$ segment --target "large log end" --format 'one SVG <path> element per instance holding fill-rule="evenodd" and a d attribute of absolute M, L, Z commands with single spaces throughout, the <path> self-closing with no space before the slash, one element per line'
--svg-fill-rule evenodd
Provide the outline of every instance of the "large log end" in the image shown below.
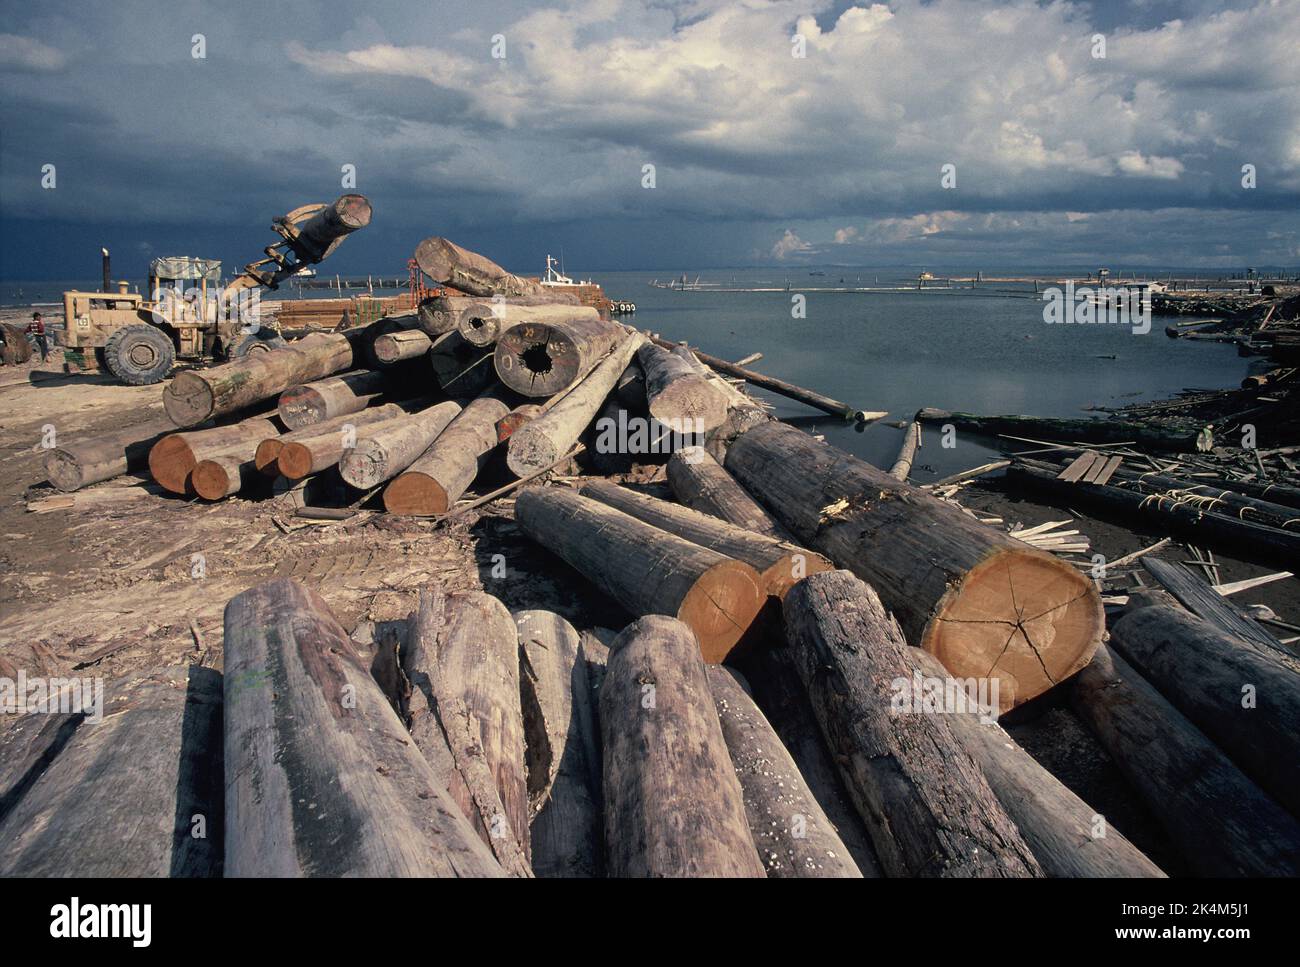
<path fill-rule="evenodd" d="M 164 409 L 168 418 L 179 427 L 190 427 L 201 423 L 213 414 L 216 404 L 212 389 L 199 373 L 192 372 L 183 372 L 176 375 L 163 392 Z"/>
<path fill-rule="evenodd" d="M 734 560 L 726 560 L 707 570 L 683 598 L 676 617 L 693 630 L 699 642 L 704 660 L 709 663 L 720 663 L 729 655 L 754 623 L 766 600 L 761 579 L 751 566 Z"/>

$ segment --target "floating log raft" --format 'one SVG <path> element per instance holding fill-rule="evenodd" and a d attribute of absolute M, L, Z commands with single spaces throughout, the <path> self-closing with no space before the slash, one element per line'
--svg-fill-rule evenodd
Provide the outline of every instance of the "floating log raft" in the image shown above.
<path fill-rule="evenodd" d="M 383 494 L 385 510 L 395 514 L 432 516 L 446 513 L 472 483 L 498 442 L 496 425 L 510 410 L 497 396 L 487 395 L 473 400 L 451 421 L 427 450 L 388 485 Z"/>
<path fill-rule="evenodd" d="M 819 554 L 751 532 L 717 518 L 636 492 L 604 480 L 595 480 L 583 485 L 580 493 L 669 533 L 752 566 L 759 574 L 761 588 L 769 595 L 782 598 L 794 584 L 809 574 L 831 569 L 833 565 Z"/>
<path fill-rule="evenodd" d="M 225 611 L 226 876 L 500 876 L 502 871 L 407 736 L 406 729 L 322 600 L 316 594 L 289 580 L 279 578 L 233 597 Z"/>
<path fill-rule="evenodd" d="M 1042 873 L 1030 849 L 979 769 L 942 715 L 916 713 L 909 707 L 896 714 L 898 680 L 911 682 L 916 664 L 899 628 L 870 587 L 845 570 L 814 574 L 791 590 L 784 607 L 787 635 L 797 668 L 834 759 L 868 828 L 884 871 L 890 876 L 1021 877 Z"/>
<path fill-rule="evenodd" d="M 765 601 L 756 571 L 748 565 L 689 542 L 567 489 L 530 487 L 521 491 L 516 501 L 516 520 L 527 536 L 562 559 L 633 614 L 661 614 L 679 618 L 696 634 L 706 661 L 721 662 L 754 622 Z"/>
<path fill-rule="evenodd" d="M 602 403 L 610 394 L 618 377 L 645 337 L 632 333 L 627 336 L 568 393 L 546 413 L 522 426 L 511 435 L 507 451 L 507 464 L 512 473 L 521 478 L 551 466 L 569 452 L 582 434 L 596 417 Z M 520 326 L 507 332 L 507 341 L 512 334 L 530 326 Z"/>
<path fill-rule="evenodd" d="M 317 380 L 356 366 L 360 361 L 357 350 L 365 330 L 360 329 L 342 333 L 314 333 L 283 347 L 245 357 L 209 369 L 184 371 L 176 375 L 163 393 L 165 414 L 179 427 L 190 427 L 214 417 L 233 412 L 281 393 L 290 387 Z"/>
<path fill-rule="evenodd" d="M 599 319 L 581 318 L 542 324 L 525 323 L 511 328 L 497 341 L 492 363 L 502 383 L 526 397 L 550 396 L 563 390 L 590 371 L 603 356 L 625 340 L 628 330 L 620 324 Z"/>
<path fill-rule="evenodd" d="M 1195 542 L 1233 549 L 1246 560 L 1277 563 L 1284 568 L 1300 559 L 1300 532 L 1284 530 L 1203 509 L 1187 501 L 1163 500 L 1154 495 L 1107 485 L 1059 481 L 1054 469 L 1045 469 L 1023 460 L 1015 463 L 1007 470 L 1010 478 L 1043 492 L 1116 514 L 1155 519 Z"/>
<path fill-rule="evenodd" d="M 496 428 L 498 442 L 505 442 L 516 430 L 540 416 L 545 412 L 540 404 L 523 404 L 513 409 L 498 421 Z"/>
<path fill-rule="evenodd" d="M 792 757 L 738 679 L 738 673 L 724 666 L 706 666 L 706 674 L 730 758 L 741 786 L 751 836 L 769 878 L 862 878 L 862 873 L 854 863 L 847 848 L 807 786 Z"/>
<path fill-rule="evenodd" d="M 814 408 L 849 421 L 866 422 L 882 418 L 887 413 L 860 410 L 821 394 L 740 366 L 692 348 L 696 357 L 704 364 L 721 373 L 742 379 L 750 384 L 803 403 Z M 652 337 L 654 342 L 661 347 L 670 350 L 676 348 L 677 344 L 657 337 Z"/>
<path fill-rule="evenodd" d="M 279 436 L 279 429 L 268 419 L 256 417 L 238 423 L 202 430 L 175 432 L 163 437 L 151 448 L 148 458 L 149 471 L 154 480 L 166 490 L 178 494 L 186 494 L 190 475 L 199 461 L 214 455 L 246 450 L 251 459 L 261 441 Z"/>
<path fill-rule="evenodd" d="M 1200 876 L 1294 876 L 1300 873 L 1300 824 L 1257 786 L 1174 707 L 1123 660 L 1104 645 L 1099 648 L 1091 664 L 1076 676 L 1069 691 L 1071 706 L 1096 737 L 1169 836 L 1190 868 Z"/>
<path fill-rule="evenodd" d="M 429 237 L 418 244 L 415 254 L 415 258 L 421 270 L 433 280 L 474 296 L 489 297 L 499 295 L 509 298 L 526 297 L 540 301 L 565 302 L 576 301 L 571 294 L 543 286 L 538 282 L 511 274 L 489 259 L 477 253 L 469 251 L 442 237 Z"/>
<path fill-rule="evenodd" d="M 309 447 L 312 441 L 324 436 L 336 438 L 341 444 L 346 442 L 345 436 L 351 437 L 353 430 L 404 415 L 416 401 L 402 404 L 384 404 L 359 411 L 334 417 L 279 436 L 265 439 L 259 443 L 254 458 L 254 464 L 259 472 L 272 478 L 284 472 L 278 461 L 285 448 L 293 443 Z M 334 459 L 327 467 L 338 460 L 337 454 Z"/>
<path fill-rule="evenodd" d="M 516 876 L 531 876 L 529 818 L 524 730 L 520 701 L 519 646 L 515 621 L 497 598 L 479 591 L 446 595 L 426 591 L 421 594 L 420 606 L 412 621 L 412 638 L 422 645 L 418 662 L 409 666 L 417 679 L 428 682 L 434 708 L 454 769 L 449 786 L 452 797 L 505 870 Z"/>
<path fill-rule="evenodd" d="M 1111 629 L 1112 646 L 1263 789 L 1294 814 L 1300 817 L 1300 676 L 1287 667 L 1180 608 L 1157 604 L 1127 612 Z"/>
<path fill-rule="evenodd" d="M 561 617 L 549 611 L 531 610 L 514 613 L 519 639 L 523 717 L 527 739 L 532 865 L 537 877 L 594 877 L 603 875 L 603 821 L 600 737 L 594 696 L 578 633 Z"/>
<path fill-rule="evenodd" d="M 627 627 L 613 643 L 600 693 L 600 718 L 603 749 L 606 854 L 609 874 L 618 877 L 764 877 L 764 870 L 750 835 L 742 789 L 732 766 L 700 656 L 701 647 L 686 624 L 660 615 L 647 615 Z"/>
<path fill-rule="evenodd" d="M 1105 631 L 1101 598 L 1088 578 L 1068 564 L 982 524 L 956 508 L 794 428 L 773 421 L 747 431 L 729 448 L 725 468 L 777 515 L 803 546 L 811 547 L 869 582 L 903 627 L 908 640 L 934 654 L 958 678 L 996 676 L 1003 710 L 1027 701 L 1069 677 L 1087 663 Z"/>
<path fill-rule="evenodd" d="M 667 464 L 667 479 L 677 499 L 692 509 L 709 514 L 756 533 L 782 542 L 793 543 L 796 538 L 738 484 L 732 476 L 702 447 L 688 447 L 675 452 Z"/>
<path fill-rule="evenodd" d="M 136 673 L 104 687 L 97 714 L 92 696 L 84 693 L 86 713 L 103 715 L 96 721 L 75 711 L 63 714 L 33 713 L 13 722 L 0 736 L 0 876 L 55 878 L 215 877 L 222 875 L 222 681 L 220 673 L 208 668 L 175 666 Z"/>
<path fill-rule="evenodd" d="M 381 365 L 390 366 L 406 360 L 416 359 L 427 354 L 433 345 L 433 341 L 427 333 L 417 329 L 408 329 L 383 334 L 374 340 L 373 351 L 376 359 Z"/>
<path fill-rule="evenodd" d="M 951 424 L 959 429 L 985 436 L 996 436 L 1000 434 L 1023 435 L 1038 439 L 1100 443 L 1133 443 L 1140 447 L 1161 451 L 1180 453 L 1209 451 L 1213 446 L 1213 429 L 1208 425 L 1166 427 L 1160 424 L 1127 422 L 1118 420 L 1062 419 L 1015 415 L 991 416 L 926 408 L 918 412 L 916 418 L 920 423 Z"/>
<path fill-rule="evenodd" d="M 170 420 L 154 420 L 111 433 L 80 441 L 49 450 L 45 457 L 45 469 L 48 481 L 59 490 L 69 492 L 146 467 L 152 447 L 164 436 L 175 432 L 175 427 Z"/>
<path fill-rule="evenodd" d="M 470 344 L 485 348 L 496 342 L 504 332 L 522 323 L 545 324 L 563 322 L 579 318 L 597 320 L 601 317 L 596 309 L 588 306 L 564 305 L 526 305 L 507 302 L 486 302 L 476 299 L 443 299 L 447 310 L 455 316 L 455 327 Z"/>
<path fill-rule="evenodd" d="M 446 427 L 461 411 L 461 406 L 451 400 L 418 412 L 369 426 L 357 440 L 354 447 L 344 451 L 339 461 L 340 473 L 345 482 L 359 489 L 367 490 L 396 476 L 423 454 Z"/>
<path fill-rule="evenodd" d="M 661 422 L 682 432 L 702 433 L 720 426 L 726 417 L 728 401 L 703 374 L 681 357 L 652 343 L 646 343 L 637 351 L 637 358 L 645 375 L 646 396 L 650 414 Z"/>
<path fill-rule="evenodd" d="M 377 371 L 359 370 L 339 376 L 291 387 L 280 394 L 277 411 L 281 422 L 290 430 L 297 430 L 345 415 L 362 411 L 375 399 L 384 392 L 387 374 Z"/>
<path fill-rule="evenodd" d="M 1161 869 L 1117 830 L 1097 821 L 1103 818 L 1035 760 L 995 722 L 982 719 L 971 702 L 966 713 L 958 711 L 945 716 L 1024 837 L 1047 876 L 1060 878 L 1141 877 L 1165 877 Z M 946 687 L 951 683 L 958 698 L 966 694 L 963 682 L 955 682 L 933 656 L 915 649 L 910 656 L 917 661 L 917 675 Z"/>

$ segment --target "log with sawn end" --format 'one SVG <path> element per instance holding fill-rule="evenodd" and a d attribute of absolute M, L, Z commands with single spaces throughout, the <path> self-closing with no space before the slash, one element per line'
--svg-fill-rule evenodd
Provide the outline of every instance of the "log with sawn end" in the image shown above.
<path fill-rule="evenodd" d="M 277 410 L 281 422 L 290 430 L 295 430 L 324 422 L 333 418 L 362 411 L 375 399 L 384 392 L 387 374 L 377 371 L 359 370 L 338 376 L 290 387 L 280 394 Z"/>
<path fill-rule="evenodd" d="M 190 475 L 200 460 L 212 455 L 246 449 L 251 460 L 260 442 L 280 435 L 278 427 L 269 419 L 256 417 L 233 424 L 208 429 L 175 432 L 163 437 L 151 448 L 148 459 L 149 471 L 154 480 L 166 490 L 178 494 L 186 494 Z"/>
<path fill-rule="evenodd" d="M 592 307 L 559 304 L 529 305 L 505 301 L 491 302 L 475 299 L 449 301 L 451 310 L 456 314 L 456 328 L 470 344 L 481 347 L 491 346 L 509 329 L 526 322 L 537 324 L 568 321 L 577 318 L 600 319 L 599 311 Z M 463 300 L 464 305 L 455 305 Z"/>
<path fill-rule="evenodd" d="M 530 403 L 517 406 L 499 420 L 496 427 L 498 442 L 504 442 L 519 428 L 537 418 L 545 412 L 540 404 Z"/>
<path fill-rule="evenodd" d="M 389 403 L 338 416 L 274 437 L 267 438 L 259 443 L 254 458 L 254 464 L 259 472 L 269 477 L 274 477 L 284 472 L 279 463 L 280 458 L 287 445 L 299 443 L 305 444 L 324 435 L 336 437 L 341 441 L 354 429 L 403 415 L 426 401 L 405 401 L 401 404 Z"/>
<path fill-rule="evenodd" d="M 600 319 L 578 318 L 548 323 L 524 323 L 511 328 L 497 341 L 492 360 L 497 374 L 505 385 L 526 397 L 550 396 L 565 389 L 592 370 L 599 360 L 627 338 L 628 330 L 620 324 Z"/>
<path fill-rule="evenodd" d="M 1170 452 L 1183 453 L 1211 450 L 1213 443 L 1212 427 L 1204 424 L 1182 427 L 1167 427 L 1156 424 L 1128 422 L 1119 420 L 1063 419 L 1016 415 L 989 416 L 930 408 L 925 408 L 917 412 L 916 421 L 933 424 L 951 424 L 958 429 L 980 435 L 1019 434 L 1039 439 L 1101 443 L 1133 443 L 1141 447 Z"/>
<path fill-rule="evenodd" d="M 60 446 L 47 452 L 44 464 L 47 478 L 54 487 L 65 492 L 72 492 L 94 483 L 110 479 L 147 466 L 151 449 L 161 438 L 177 430 L 170 420 L 156 420 Z"/>
<path fill-rule="evenodd" d="M 646 397 L 650 414 L 661 422 L 683 433 L 704 433 L 722 424 L 728 410 L 728 400 L 709 380 L 685 359 L 648 341 L 638 350 L 637 357 L 645 374 Z"/>
<path fill-rule="evenodd" d="M 426 450 L 386 487 L 383 496 L 385 509 L 392 514 L 431 516 L 446 513 L 473 482 L 497 443 L 496 423 L 509 412 L 508 405 L 493 393 L 472 400 L 453 419 Z"/>
<path fill-rule="evenodd" d="M 362 490 L 368 490 L 397 475 L 423 454 L 462 408 L 454 401 L 447 401 L 420 411 L 371 425 L 357 438 L 355 446 L 344 451 L 339 461 L 340 473 L 345 482 Z"/>
<path fill-rule="evenodd" d="M 474 296 L 487 297 L 498 295 L 508 298 L 527 297 L 538 301 L 563 302 L 577 302 L 574 295 L 510 273 L 486 257 L 463 248 L 445 238 L 436 236 L 427 238 L 420 242 L 415 253 L 415 259 L 421 270 L 433 280 Z"/>
<path fill-rule="evenodd" d="M 383 334 L 374 340 L 373 351 L 376 359 L 381 365 L 390 366 L 406 360 L 416 359 L 428 353 L 433 344 L 433 339 L 426 333 L 418 329 L 407 329 Z"/>

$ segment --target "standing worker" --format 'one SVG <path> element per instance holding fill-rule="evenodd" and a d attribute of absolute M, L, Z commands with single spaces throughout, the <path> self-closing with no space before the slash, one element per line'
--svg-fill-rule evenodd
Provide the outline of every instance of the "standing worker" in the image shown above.
<path fill-rule="evenodd" d="M 27 327 L 27 333 L 33 335 L 41 354 L 42 363 L 47 362 L 49 349 L 45 327 L 42 314 L 38 311 L 33 313 L 32 321 Z"/>

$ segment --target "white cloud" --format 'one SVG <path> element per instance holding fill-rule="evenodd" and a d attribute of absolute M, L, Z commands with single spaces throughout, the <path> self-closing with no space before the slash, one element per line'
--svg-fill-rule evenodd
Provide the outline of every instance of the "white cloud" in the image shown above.
<path fill-rule="evenodd" d="M 7 33 L 0 33 L 0 69 L 15 69 L 40 72 L 58 71 L 65 66 L 67 60 L 63 52 L 30 37 Z"/>
<path fill-rule="evenodd" d="M 782 237 L 775 242 L 771 249 L 771 256 L 778 260 L 785 260 L 791 256 L 806 253 L 812 249 L 811 244 L 803 240 L 792 229 L 786 229 Z"/>

